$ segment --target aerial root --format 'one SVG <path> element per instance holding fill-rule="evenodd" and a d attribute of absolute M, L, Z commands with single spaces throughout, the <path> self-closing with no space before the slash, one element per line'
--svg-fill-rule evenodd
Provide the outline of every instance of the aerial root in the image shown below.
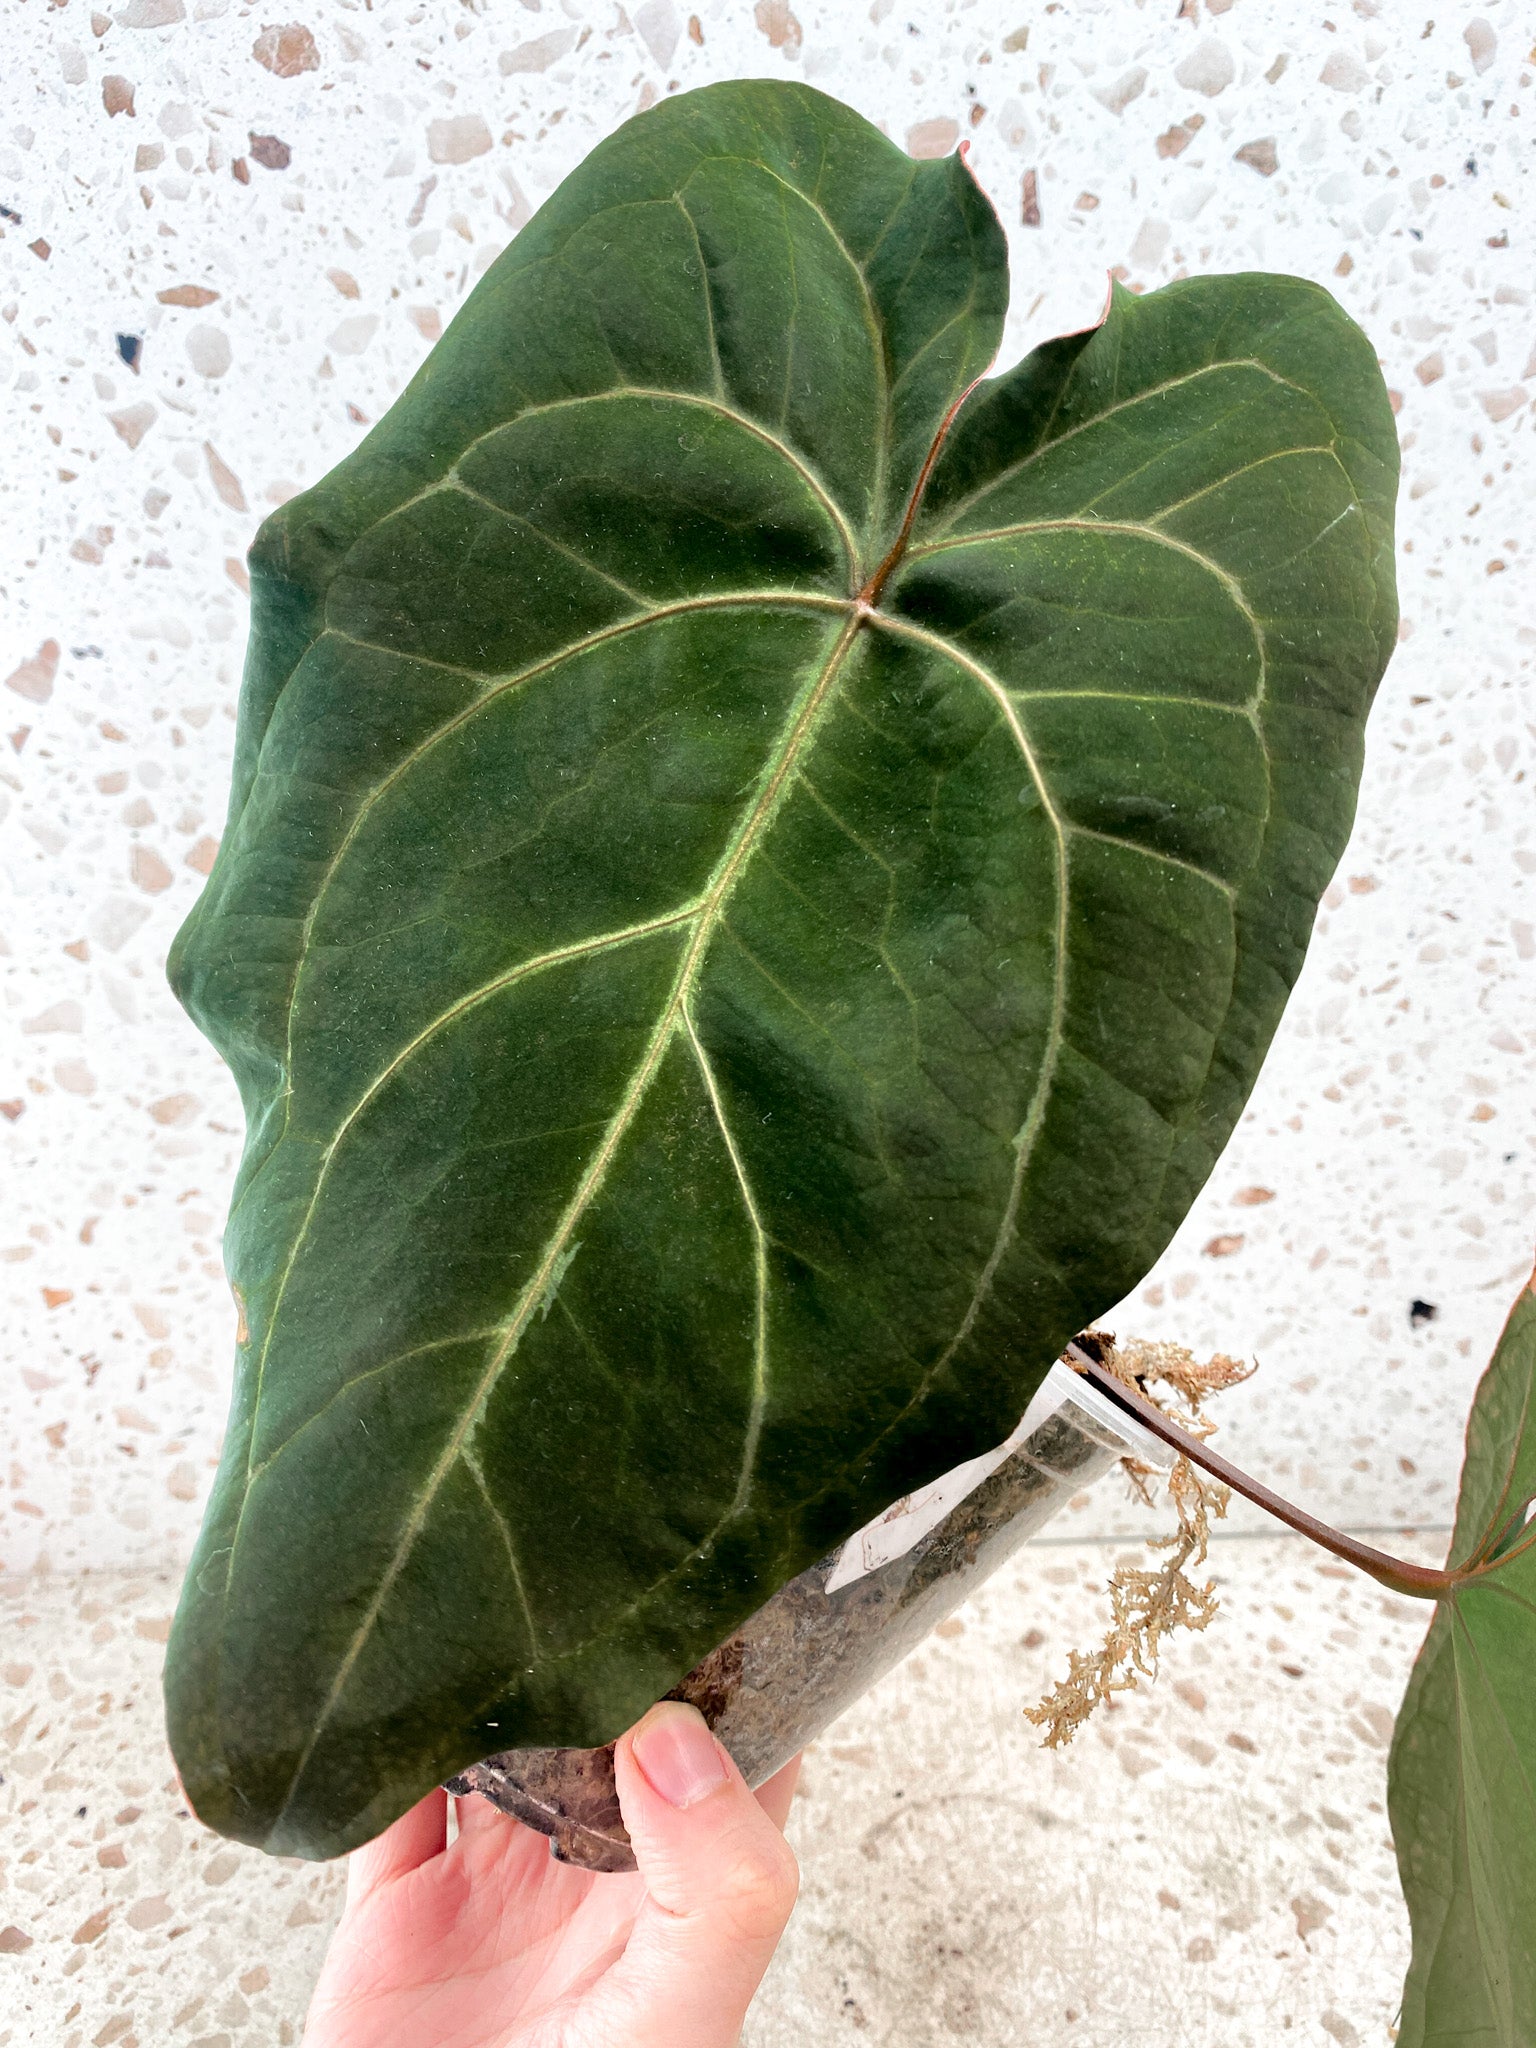
<path fill-rule="evenodd" d="M 1159 1568 L 1117 1566 L 1108 1585 L 1112 1617 L 1101 1647 L 1090 1653 L 1070 1651 L 1068 1675 L 1037 1705 L 1025 1710 L 1027 1720 L 1044 1729 L 1046 1746 L 1065 1746 L 1099 1705 L 1116 1693 L 1136 1689 L 1141 1677 L 1155 1678 L 1163 1641 L 1176 1630 L 1204 1631 L 1220 1609 L 1212 1580 L 1198 1585 L 1188 1573 L 1206 1562 L 1211 1520 L 1225 1517 L 1231 1495 L 1180 1454 L 1167 1477 L 1166 1488 L 1177 1517 L 1177 1530 L 1149 1540 L 1149 1547 L 1173 1552 Z M 1217 1427 L 1202 1411 L 1205 1399 L 1250 1377 L 1255 1367 L 1219 1354 L 1202 1364 L 1187 1349 L 1170 1343 L 1133 1340 L 1121 1348 L 1100 1336 L 1099 1350 L 1105 1367 L 1204 1442 Z M 1155 1505 L 1156 1468 L 1130 1456 L 1121 1463 L 1135 1495 L 1147 1506 Z M 1151 1392 L 1152 1381 L 1171 1391 L 1163 1397 Z"/>

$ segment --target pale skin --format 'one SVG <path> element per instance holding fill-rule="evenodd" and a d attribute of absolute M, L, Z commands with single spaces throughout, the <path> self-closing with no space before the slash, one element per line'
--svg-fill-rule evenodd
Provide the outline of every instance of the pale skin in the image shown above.
<path fill-rule="evenodd" d="M 754 1795 L 694 1708 L 663 1701 L 616 1744 L 615 1769 L 621 1806 L 639 1867 L 635 1875 L 594 1875 L 552 1860 L 547 1840 L 474 1797 L 457 1802 L 458 1839 L 447 1843 L 448 1795 L 435 1791 L 349 1860 L 346 1903 L 310 2008 L 303 2048 L 617 2048 L 734 2048 L 750 2003 L 792 1911 L 798 1882 L 796 1861 L 782 1833 L 799 1767 L 798 1758 Z"/>

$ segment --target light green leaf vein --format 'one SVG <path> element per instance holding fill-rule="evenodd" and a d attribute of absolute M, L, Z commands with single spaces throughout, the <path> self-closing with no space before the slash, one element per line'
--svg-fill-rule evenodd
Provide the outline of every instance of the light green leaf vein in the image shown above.
<path fill-rule="evenodd" d="M 728 1520 L 742 1510 L 748 1501 L 769 1386 L 768 1276 L 767 1235 L 739 1148 L 729 1125 L 714 1072 L 687 1004 L 682 1008 L 683 1023 L 724 1144 L 734 1170 L 753 1237 L 754 1280 L 753 1385 L 737 1489 L 724 1519 Z"/>

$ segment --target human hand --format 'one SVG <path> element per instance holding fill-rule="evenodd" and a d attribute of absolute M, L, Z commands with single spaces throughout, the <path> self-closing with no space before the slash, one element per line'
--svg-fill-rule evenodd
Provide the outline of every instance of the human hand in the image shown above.
<path fill-rule="evenodd" d="M 437 1790 L 350 1859 L 346 1903 L 312 2001 L 302 2048 L 701 2048 L 730 2048 L 792 1910 L 798 1883 L 796 1861 L 782 1833 L 800 1764 L 797 1758 L 754 1796 L 694 1707 L 662 1701 L 616 1744 L 615 1771 L 620 1804 L 639 1867 L 634 1875 L 596 1875 L 553 1860 L 547 1840 L 475 1796 L 458 1802 L 459 1839 L 446 1846 L 447 1795 Z"/>

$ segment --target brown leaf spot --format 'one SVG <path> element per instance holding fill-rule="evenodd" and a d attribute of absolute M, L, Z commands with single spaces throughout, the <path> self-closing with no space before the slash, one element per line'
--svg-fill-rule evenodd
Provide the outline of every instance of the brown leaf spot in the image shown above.
<path fill-rule="evenodd" d="M 36 655 L 20 663 L 5 680 L 8 687 L 31 702 L 46 702 L 51 696 L 60 656 L 60 647 L 57 641 L 49 639 L 42 643 Z"/>
<path fill-rule="evenodd" d="M 303 24 L 292 23 L 279 26 L 264 25 L 252 48 L 253 58 L 277 77 L 286 78 L 319 68 L 319 55 L 312 32 Z"/>
<path fill-rule="evenodd" d="M 250 154 L 259 165 L 270 170 L 279 171 L 287 169 L 291 162 L 291 148 L 275 135 L 259 134 L 248 130 Z M 238 178 L 241 172 L 236 168 L 235 174 Z M 243 161 L 236 159 L 237 164 Z"/>
<path fill-rule="evenodd" d="M 121 75 L 111 74 L 102 79 L 102 97 L 105 110 L 109 118 L 122 113 L 136 118 L 135 89 L 131 81 Z"/>

